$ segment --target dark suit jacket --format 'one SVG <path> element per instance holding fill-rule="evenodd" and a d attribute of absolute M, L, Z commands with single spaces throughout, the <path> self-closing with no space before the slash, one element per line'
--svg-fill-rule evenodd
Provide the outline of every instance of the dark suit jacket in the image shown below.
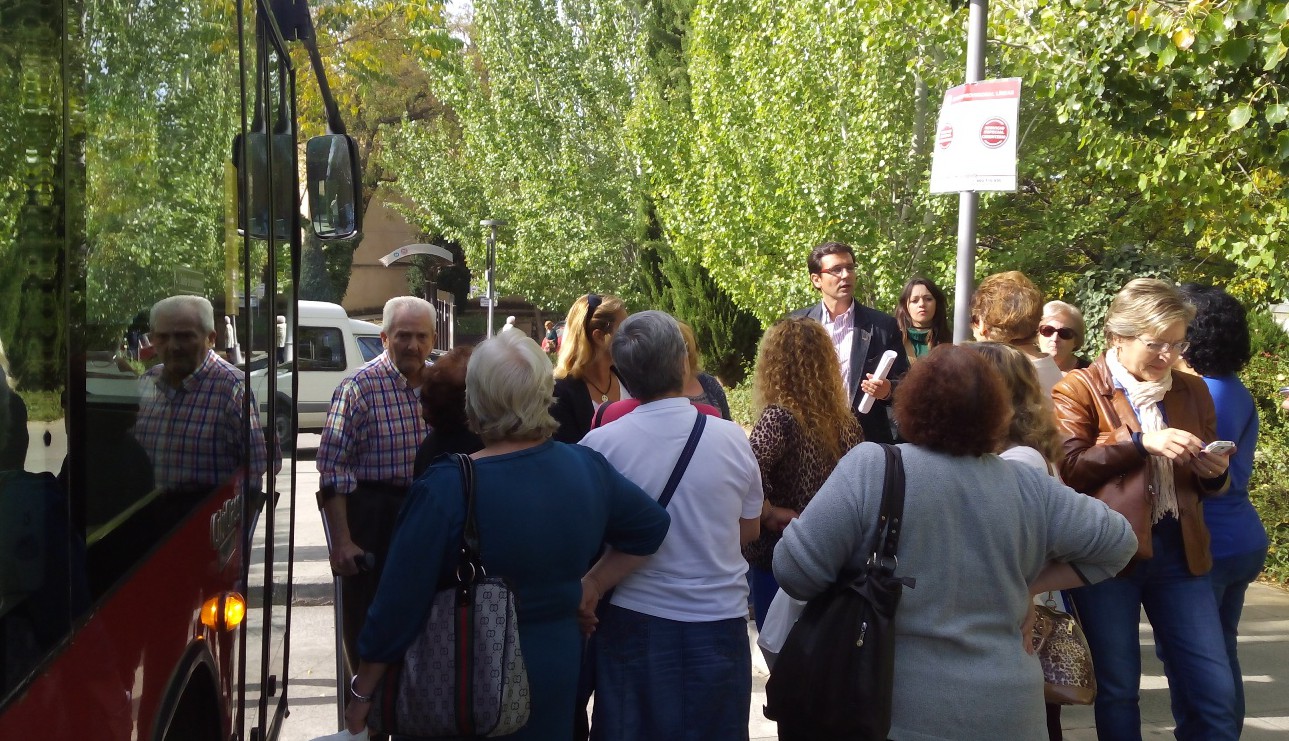
<path fill-rule="evenodd" d="M 895 441 L 889 417 L 890 396 L 887 400 L 878 400 L 868 414 L 858 414 L 857 407 L 864 395 L 858 388 L 866 374 L 875 372 L 881 357 L 886 350 L 897 352 L 896 360 L 888 375 L 894 387 L 910 367 L 899 328 L 894 317 L 854 302 L 854 334 L 851 348 L 850 375 L 848 392 L 851 406 L 860 422 L 866 441 L 891 443 Z M 807 317 L 821 322 L 824 310 L 821 302 L 793 312 L 791 317 Z"/>

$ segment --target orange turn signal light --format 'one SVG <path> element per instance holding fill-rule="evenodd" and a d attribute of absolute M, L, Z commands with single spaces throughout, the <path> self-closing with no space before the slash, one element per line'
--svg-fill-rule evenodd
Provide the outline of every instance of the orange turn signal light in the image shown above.
<path fill-rule="evenodd" d="M 224 592 L 207 600 L 203 605 L 201 611 L 201 623 L 211 629 L 223 632 L 230 631 L 238 627 L 245 617 L 246 611 L 245 599 L 239 594 L 235 592 Z"/>

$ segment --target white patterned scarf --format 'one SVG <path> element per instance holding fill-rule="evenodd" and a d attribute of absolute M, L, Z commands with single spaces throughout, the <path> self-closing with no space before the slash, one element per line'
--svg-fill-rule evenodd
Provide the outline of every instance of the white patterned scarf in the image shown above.
<path fill-rule="evenodd" d="M 1117 349 L 1109 349 L 1105 356 L 1107 365 L 1115 381 L 1124 388 L 1127 398 L 1135 410 L 1143 433 L 1158 431 L 1167 427 L 1159 405 L 1166 393 L 1171 389 L 1173 380 L 1171 368 L 1159 381 L 1143 381 L 1136 379 L 1117 359 Z M 1154 474 L 1155 494 L 1152 503 L 1152 523 L 1157 523 L 1166 515 L 1179 516 L 1172 463 L 1168 458 L 1151 454 L 1150 459 Z"/>

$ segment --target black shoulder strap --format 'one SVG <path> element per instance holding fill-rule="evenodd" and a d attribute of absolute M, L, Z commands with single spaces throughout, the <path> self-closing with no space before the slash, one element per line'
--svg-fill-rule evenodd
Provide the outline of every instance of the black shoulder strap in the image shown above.
<path fill-rule="evenodd" d="M 880 512 L 877 536 L 873 553 L 870 559 L 870 565 L 879 565 L 889 573 L 894 573 L 905 498 L 905 485 L 902 453 L 897 446 L 886 444 L 880 444 L 884 451 L 886 460 L 883 495 Z"/>
<path fill-rule="evenodd" d="M 475 472 L 472 459 L 468 454 L 454 454 L 461 472 L 466 512 L 460 547 L 460 563 L 463 567 L 468 563 L 478 571 L 480 564 L 479 536 L 475 511 L 476 501 Z M 458 574 L 466 573 L 458 568 Z"/>
<path fill-rule="evenodd" d="M 613 402 L 604 402 L 596 410 L 593 416 L 591 427 L 592 430 L 602 426 L 605 412 L 610 403 L 615 403 Z"/>
<path fill-rule="evenodd" d="M 667 483 L 658 500 L 659 505 L 665 509 L 672 498 L 679 483 L 692 457 L 704 427 L 706 415 L 695 408 L 696 418 L 687 441 Z"/>

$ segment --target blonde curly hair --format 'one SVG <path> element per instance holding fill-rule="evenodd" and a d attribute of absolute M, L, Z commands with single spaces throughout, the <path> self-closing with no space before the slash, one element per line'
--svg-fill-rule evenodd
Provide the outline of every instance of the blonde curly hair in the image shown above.
<path fill-rule="evenodd" d="M 755 369 L 753 397 L 754 411 L 758 418 L 769 405 L 778 405 L 790 412 L 805 434 L 813 438 L 835 462 L 844 452 L 842 441 L 843 431 L 855 422 L 838 367 L 836 352 L 827 332 L 817 320 L 803 317 L 781 319 L 765 332 L 760 345 Z"/>
<path fill-rule="evenodd" d="M 981 355 L 1000 376 L 1009 394 L 1013 415 L 1006 436 L 1007 444 L 1028 446 L 1040 452 L 1050 463 L 1057 464 L 1063 456 L 1062 440 L 1053 409 L 1042 389 L 1033 362 L 1020 351 L 1006 343 L 987 341 L 963 345 Z"/>

